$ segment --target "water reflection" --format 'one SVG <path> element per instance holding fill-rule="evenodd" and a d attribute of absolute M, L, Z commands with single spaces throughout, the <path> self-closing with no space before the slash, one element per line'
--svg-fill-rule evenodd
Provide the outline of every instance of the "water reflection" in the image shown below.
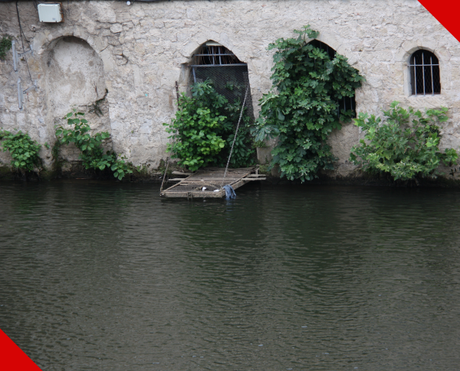
<path fill-rule="evenodd" d="M 454 190 L 416 190 L 252 185 L 239 191 L 236 201 L 160 200 L 157 186 L 123 184 L 60 182 L 41 184 L 1 184 L 2 212 L 0 216 L 0 326 L 42 369 L 155 370 L 269 370 L 288 369 L 455 370 L 460 360 L 458 354 L 460 259 L 456 226 L 460 218 L 456 205 L 460 194 Z"/>

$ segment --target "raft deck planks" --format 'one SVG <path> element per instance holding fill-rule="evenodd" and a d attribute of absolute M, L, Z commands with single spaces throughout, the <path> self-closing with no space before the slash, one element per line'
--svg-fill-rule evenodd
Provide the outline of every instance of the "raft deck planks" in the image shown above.
<path fill-rule="evenodd" d="M 184 179 L 173 179 L 179 181 L 178 183 L 161 192 L 160 196 L 171 198 L 221 198 L 225 197 L 225 190 L 220 187 L 229 184 L 235 190 L 248 182 L 258 180 L 265 180 L 266 178 L 258 174 L 255 167 L 250 168 L 228 169 L 224 179 L 225 168 L 210 168 L 202 169 Z M 203 187 L 207 188 L 203 191 Z"/>

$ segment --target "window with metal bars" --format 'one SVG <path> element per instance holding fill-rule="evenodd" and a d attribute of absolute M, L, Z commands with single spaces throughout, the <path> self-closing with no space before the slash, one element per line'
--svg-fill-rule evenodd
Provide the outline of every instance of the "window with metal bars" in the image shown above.
<path fill-rule="evenodd" d="M 356 117 L 356 105 L 355 96 L 351 97 L 343 97 L 337 102 L 339 107 L 338 108 L 339 112 L 338 113 L 350 111 L 353 113 L 351 117 Z M 335 57 L 336 51 L 328 45 L 320 41 L 315 39 L 308 43 L 326 52 L 331 60 Z"/>
<path fill-rule="evenodd" d="M 249 90 L 246 105 L 248 109 L 247 113 L 250 117 L 254 117 L 252 104 L 252 100 L 249 85 L 249 78 L 247 64 L 240 61 L 235 54 L 224 46 L 213 41 L 208 41 L 200 47 L 192 57 L 190 65 L 191 70 L 190 83 L 194 83 L 209 80 L 212 82 L 213 86 L 218 93 L 225 96 L 231 104 L 237 100 L 243 101 L 247 87 Z"/>
<path fill-rule="evenodd" d="M 421 49 L 413 53 L 410 58 L 409 68 L 411 87 L 411 95 L 431 95 L 440 94 L 441 92 L 440 71 L 438 58 L 431 52 L 427 50 Z"/>
<path fill-rule="evenodd" d="M 198 67 L 206 65 L 207 67 L 214 66 L 241 65 L 247 66 L 246 64 L 241 62 L 232 52 L 222 45 L 218 43 L 210 41 L 201 46 L 197 53 L 194 54 L 192 60 L 191 67 Z"/>

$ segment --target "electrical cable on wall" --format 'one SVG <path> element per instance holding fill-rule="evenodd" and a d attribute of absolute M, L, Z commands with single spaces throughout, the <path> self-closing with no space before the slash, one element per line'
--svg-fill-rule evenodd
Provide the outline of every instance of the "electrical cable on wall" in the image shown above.
<path fill-rule="evenodd" d="M 21 42 L 22 46 L 22 53 L 19 55 L 23 56 L 28 52 L 32 52 L 32 49 L 30 45 L 30 41 L 26 37 L 21 24 L 18 3 L 16 0 L 16 5 L 17 17 L 19 26 Z M 30 70 L 27 59 L 24 57 L 24 59 L 28 73 L 32 86 L 23 91 L 22 90 L 20 82 L 22 80 L 18 79 L 18 100 L 19 108 L 22 109 L 22 104 L 23 102 L 22 95 L 32 89 L 36 89 L 37 87 L 33 79 L 32 78 Z M 29 50 L 26 52 L 24 44 L 24 38 L 28 44 L 29 42 Z M 14 46 L 13 48 L 13 53 L 15 61 L 17 60 L 17 53 Z M 17 67 L 15 64 L 15 71 Z"/>

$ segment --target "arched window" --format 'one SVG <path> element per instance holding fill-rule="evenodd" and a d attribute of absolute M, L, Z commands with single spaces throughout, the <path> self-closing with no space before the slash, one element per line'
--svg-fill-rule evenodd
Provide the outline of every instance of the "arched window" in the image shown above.
<path fill-rule="evenodd" d="M 352 111 L 352 117 L 356 117 L 356 105 L 355 96 L 351 97 L 343 97 L 338 101 L 339 109 L 339 113 L 341 112 Z M 320 41 L 315 39 L 308 43 L 326 52 L 331 60 L 335 57 L 336 51 L 328 45 Z"/>
<path fill-rule="evenodd" d="M 440 94 L 441 92 L 440 71 L 438 58 L 430 51 L 421 49 L 413 53 L 410 58 L 409 69 L 410 74 L 411 90 L 411 95 L 429 95 Z"/>
<path fill-rule="evenodd" d="M 218 93 L 223 95 L 232 103 L 238 100 L 243 101 L 247 90 L 248 92 L 246 106 L 248 109 L 248 114 L 253 118 L 253 111 L 247 64 L 239 60 L 235 54 L 224 46 L 214 41 L 208 41 L 200 47 L 192 57 L 190 66 L 191 70 L 190 82 L 194 83 L 208 80 L 212 81 L 214 87 Z"/>

